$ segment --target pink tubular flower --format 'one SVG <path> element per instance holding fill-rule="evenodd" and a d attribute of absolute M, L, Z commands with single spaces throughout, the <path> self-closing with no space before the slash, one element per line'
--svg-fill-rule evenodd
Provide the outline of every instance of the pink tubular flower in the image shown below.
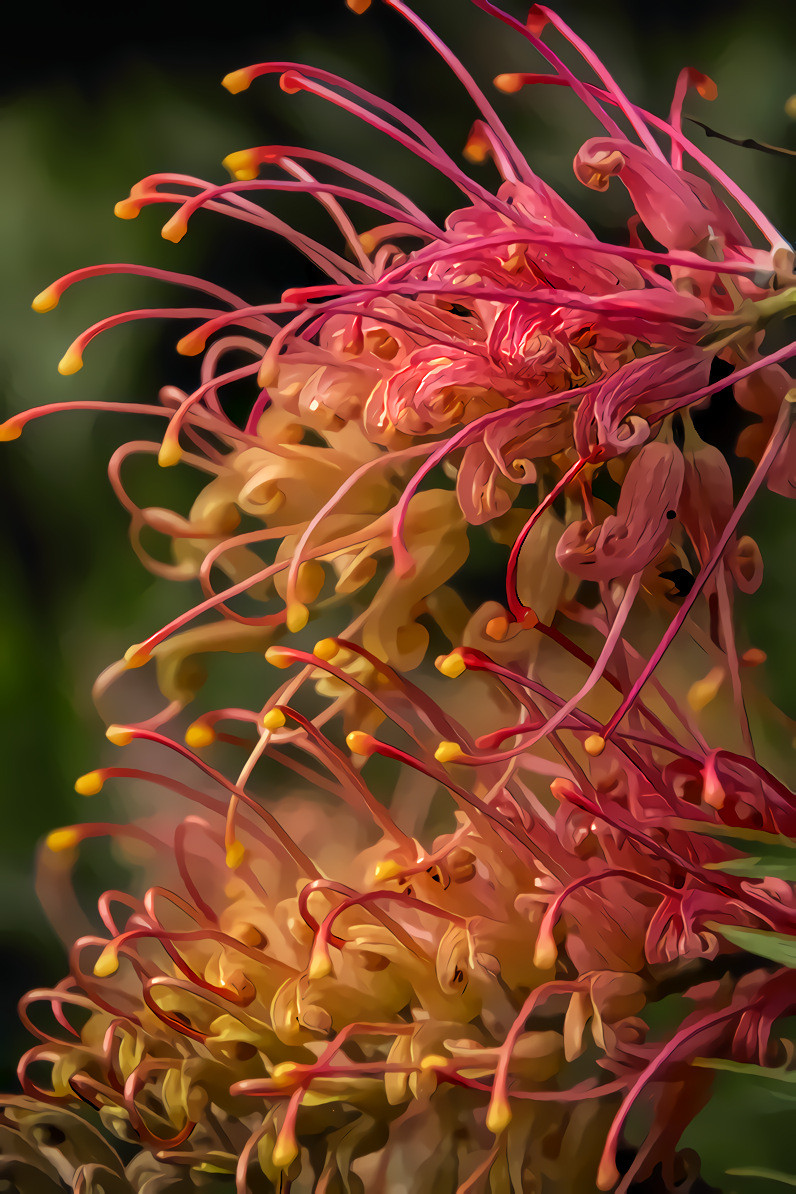
<path fill-rule="evenodd" d="M 794 386 L 784 367 L 796 346 L 764 352 L 765 327 L 794 309 L 793 255 L 756 205 L 682 134 L 681 109 L 689 85 L 711 92 L 706 75 L 682 74 L 668 121 L 636 107 L 594 54 L 553 11 L 535 4 L 525 25 L 483 0 L 473 6 L 505 22 L 548 62 L 554 73 L 498 76 L 502 91 L 552 84 L 570 87 L 603 130 L 576 153 L 575 176 L 598 192 L 621 180 L 635 209 L 628 243 L 605 243 L 533 170 L 466 69 L 403 0 L 385 0 L 437 50 L 476 107 L 465 159 L 491 158 L 502 180 L 494 192 L 460 166 L 416 119 L 329 71 L 280 60 L 232 72 L 223 82 L 234 93 L 273 73 L 288 96 L 302 90 L 357 116 L 456 185 L 462 202 L 441 227 L 400 190 L 325 152 L 266 145 L 230 154 L 228 184 L 163 173 L 142 180 L 116 210 L 125 219 L 156 203 L 176 206 L 162 233 L 178 242 L 201 207 L 282 236 L 308 258 L 319 279 L 263 304 L 191 276 L 133 266 L 90 266 L 59 279 L 33 302 L 49 311 L 73 283 L 114 271 L 147 276 L 200 293 L 202 305 L 121 312 L 92 326 L 66 352 L 59 371 L 73 374 L 95 334 L 149 316 L 187 321 L 178 351 L 203 358 L 191 393 L 168 384 L 141 413 L 166 422 L 161 436 L 122 445 L 108 467 L 113 489 L 130 515 L 134 550 L 160 577 L 194 582 L 193 605 L 133 645 L 101 675 L 94 692 L 103 707 L 139 667 L 136 720 L 108 726 L 107 738 L 133 758 L 80 776 L 77 792 L 95 798 L 111 780 L 135 794 L 130 823 L 98 820 L 53 831 L 41 856 L 40 888 L 70 949 L 70 976 L 21 1000 L 21 1017 L 38 1041 L 18 1066 L 23 1094 L 2 1100 L 0 1172 L 23 1190 L 184 1191 L 213 1173 L 231 1191 L 373 1191 L 629 1191 L 656 1172 L 667 1191 L 692 1178 L 678 1140 L 711 1093 L 704 1058 L 772 1067 L 780 1061 L 779 1021 L 796 1012 L 794 883 L 765 870 L 755 852 L 796 839 L 796 800 L 755 754 L 757 649 L 737 640 L 734 597 L 760 585 L 762 557 L 741 522 L 759 488 L 793 493 Z M 137 505 L 126 489 L 127 462 L 139 455 L 200 470 L 205 484 L 187 512 Z M 143 877 L 100 895 L 91 932 L 78 914 L 69 875 L 78 848 L 105 838 Z M 736 501 L 731 463 L 705 432 L 705 401 L 724 388 L 761 420 L 736 446 L 755 466 Z M 334 221 L 341 244 L 325 246 L 269 211 L 271 193 L 313 195 Z M 548 44 L 564 37 L 600 81 L 584 83 Z M 243 426 L 227 414 L 226 386 L 251 385 Z M 0 430 L 6 440 L 62 402 L 15 415 Z M 666 997 L 678 1021 L 671 1031 L 655 1027 L 654 1005 Z M 146 547 L 154 533 L 169 541 L 168 560 Z M 749 217 L 767 244 L 752 244 L 742 227 Z"/>

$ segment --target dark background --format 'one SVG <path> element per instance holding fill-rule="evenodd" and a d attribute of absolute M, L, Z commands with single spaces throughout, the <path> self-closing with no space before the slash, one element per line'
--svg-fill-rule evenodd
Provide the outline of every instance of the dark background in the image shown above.
<path fill-rule="evenodd" d="M 134 261 L 206 275 L 262 302 L 289 282 L 307 280 L 302 260 L 278 244 L 205 215 L 178 247 L 158 236 L 165 209 L 148 210 L 134 223 L 113 218 L 113 205 L 139 177 L 165 168 L 222 181 L 221 159 L 231 150 L 268 142 L 310 144 L 349 159 L 401 186 L 439 220 L 457 201 L 455 190 L 390 142 L 309 96 L 285 96 L 270 77 L 234 98 L 217 85 L 227 70 L 268 58 L 304 60 L 339 72 L 408 108 L 456 157 L 476 114 L 456 80 L 403 21 L 375 0 L 369 13 L 357 18 L 338 0 L 265 3 L 192 8 L 189 4 L 70 8 L 46 19 L 34 4 L 17 10 L 21 24 L 0 84 L 3 95 L 0 230 L 4 268 L 0 397 L 6 414 L 33 405 L 79 397 L 150 401 L 160 384 L 189 382 L 191 366 L 173 352 L 174 328 L 140 324 L 117 329 L 89 347 L 83 372 L 61 379 L 55 367 L 67 344 L 82 328 L 114 310 L 172 302 L 173 291 L 132 278 L 88 282 L 71 290 L 55 313 L 36 317 L 28 303 L 50 280 L 71 269 L 98 261 Z M 0 825 L 1 1085 L 13 1089 L 13 1060 L 29 1042 L 15 1024 L 14 1002 L 27 987 L 60 978 L 65 961 L 36 904 L 32 876 L 35 847 L 49 828 L 103 812 L 92 810 L 72 792 L 73 779 L 109 755 L 88 689 L 95 674 L 186 600 L 185 590 L 153 582 L 134 559 L 104 471 L 108 455 L 123 439 L 153 433 L 145 422 L 75 412 L 36 422 L 15 443 L 0 445 L 0 714 L 2 813 Z M 768 0 L 752 5 L 577 0 L 558 9 L 602 56 L 632 98 L 665 116 L 680 65 L 694 65 L 720 85 L 716 103 L 690 100 L 686 110 L 723 132 L 796 149 L 796 125 L 783 108 L 796 86 L 785 4 Z M 540 89 L 505 98 L 491 90 L 490 78 L 506 70 L 545 70 L 530 47 L 462 0 L 417 0 L 416 8 L 472 68 L 538 172 L 595 221 L 622 220 L 621 196 L 599 201 L 576 184 L 569 163 L 581 142 L 597 131 L 564 89 Z M 769 571 L 753 607 L 741 606 L 751 640 L 768 651 L 770 694 L 793 715 L 792 552 L 784 501 L 765 497 L 748 529 L 760 538 Z M 692 1135 L 716 1181 L 723 1165 L 766 1163 L 787 1169 L 789 1141 L 764 1095 L 728 1076 Z M 794 239 L 794 161 L 712 141 L 695 128 L 693 135 Z M 181 477 L 145 477 L 148 504 L 180 500 Z M 309 200 L 297 200 L 295 222 L 325 235 Z M 756 1191 L 763 1180 L 735 1178 L 726 1190 Z M 524 16 L 526 5 L 505 0 L 514 15 Z"/>

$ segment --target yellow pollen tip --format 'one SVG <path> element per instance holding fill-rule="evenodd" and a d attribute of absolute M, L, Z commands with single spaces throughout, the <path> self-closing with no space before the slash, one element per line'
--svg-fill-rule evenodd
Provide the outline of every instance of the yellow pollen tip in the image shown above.
<path fill-rule="evenodd" d="M 183 238 L 187 231 L 187 221 L 176 212 L 163 226 L 161 230 L 161 237 L 174 243 L 179 243 Z"/>
<path fill-rule="evenodd" d="M 158 455 L 158 463 L 160 467 L 165 468 L 171 467 L 177 464 L 181 459 L 183 455 L 182 449 L 176 439 L 170 437 L 163 440 Z"/>
<path fill-rule="evenodd" d="M 235 178 L 241 181 L 246 181 L 256 179 L 259 173 L 259 163 L 254 153 L 250 149 L 232 152 L 223 159 L 222 166 Z"/>
<path fill-rule="evenodd" d="M 286 723 L 286 717 L 280 708 L 273 708 L 266 713 L 262 718 L 262 724 L 265 729 L 272 732 L 282 728 Z"/>
<path fill-rule="evenodd" d="M 326 638 L 318 641 L 313 649 L 313 654 L 320 659 L 329 662 L 337 655 L 340 649 L 338 643 L 332 638 Z"/>
<path fill-rule="evenodd" d="M 133 737 L 132 731 L 125 727 L 120 725 L 113 724 L 106 729 L 106 738 L 115 745 L 120 746 L 128 745 L 132 741 Z"/>
<path fill-rule="evenodd" d="M 610 1157 L 601 1161 L 596 1178 L 596 1183 L 598 1191 L 611 1191 L 618 1181 L 620 1176 L 615 1164 Z"/>
<path fill-rule="evenodd" d="M 377 883 L 385 882 L 395 878 L 401 874 L 403 870 L 402 866 L 394 859 L 387 859 L 376 864 L 373 874 L 374 880 Z"/>
<path fill-rule="evenodd" d="M 0 442 L 7 442 L 20 438 L 22 431 L 22 427 L 17 423 L 12 420 L 8 420 L 0 425 Z"/>
<path fill-rule="evenodd" d="M 292 1135 L 286 1138 L 280 1133 L 275 1144 L 272 1155 L 272 1161 L 274 1166 L 279 1169 L 286 1169 L 291 1165 L 298 1155 L 298 1147 L 295 1139 Z"/>
<path fill-rule="evenodd" d="M 57 290 L 53 287 L 48 287 L 37 295 L 33 300 L 31 305 L 33 310 L 38 313 L 45 313 L 57 308 L 60 296 Z"/>
<path fill-rule="evenodd" d="M 185 743 L 192 749 L 201 749 L 209 746 L 215 742 L 216 736 L 214 729 L 209 725 L 198 720 L 188 727 L 185 733 Z"/>
<path fill-rule="evenodd" d="M 250 73 L 247 69 L 243 68 L 232 71 L 226 74 L 220 84 L 232 94 L 237 94 L 247 89 L 250 85 L 252 80 Z"/>
<path fill-rule="evenodd" d="M 353 12 L 360 15 L 369 9 L 372 0 L 346 0 L 347 7 Z"/>
<path fill-rule="evenodd" d="M 137 218 L 140 213 L 140 204 L 131 198 L 126 198 L 117 202 L 114 207 L 114 213 L 117 218 L 129 220 Z"/>
<path fill-rule="evenodd" d="M 245 848 L 239 840 L 235 839 L 226 847 L 226 866 L 231 870 L 235 870 L 240 866 L 244 859 L 245 853 Z"/>
<path fill-rule="evenodd" d="M 533 959 L 533 963 L 536 968 L 540 970 L 548 970 L 552 969 L 556 962 L 558 953 L 556 944 L 552 936 L 548 934 L 537 938 Z"/>
<path fill-rule="evenodd" d="M 443 741 L 438 746 L 434 756 L 437 761 L 444 764 L 450 763 L 463 756 L 463 752 L 461 748 L 457 743 L 448 741 Z"/>
<path fill-rule="evenodd" d="M 584 742 L 584 748 L 587 754 L 591 756 L 596 757 L 602 754 L 605 748 L 606 744 L 605 738 L 597 734 L 590 734 Z"/>
<path fill-rule="evenodd" d="M 419 1067 L 422 1072 L 443 1068 L 448 1064 L 449 1059 L 439 1055 L 432 1054 L 423 1058 L 419 1063 Z"/>
<path fill-rule="evenodd" d="M 309 619 L 309 612 L 306 606 L 300 602 L 296 602 L 287 607 L 286 622 L 287 628 L 290 633 L 298 633 L 306 626 Z"/>
<path fill-rule="evenodd" d="M 784 106 L 784 111 L 789 118 L 796 120 L 796 93 L 787 99 Z"/>
<path fill-rule="evenodd" d="M 332 967 L 331 960 L 327 954 L 323 952 L 314 952 L 311 958 L 308 969 L 308 978 L 312 981 L 318 981 L 329 976 L 332 972 Z"/>
<path fill-rule="evenodd" d="M 707 676 L 691 685 L 687 695 L 688 704 L 694 712 L 699 712 L 715 699 L 719 692 L 724 679 L 724 668 L 718 667 L 711 670 Z"/>
<path fill-rule="evenodd" d="M 50 832 L 47 836 L 45 840 L 47 848 L 54 853 L 61 853 L 73 849 L 80 841 L 80 833 L 74 828 L 63 828 Z"/>
<path fill-rule="evenodd" d="M 64 376 L 69 376 L 79 371 L 83 366 L 83 362 L 82 355 L 77 350 L 70 348 L 64 355 L 60 361 L 57 368 L 59 373 Z"/>
<path fill-rule="evenodd" d="M 270 1075 L 271 1081 L 276 1085 L 282 1087 L 288 1087 L 294 1085 L 296 1073 L 298 1068 L 296 1063 L 287 1061 L 276 1064 L 272 1069 Z"/>
<path fill-rule="evenodd" d="M 493 1098 L 490 1103 L 486 1118 L 486 1128 L 495 1136 L 500 1136 L 511 1123 L 512 1115 L 508 1102 L 505 1098 Z"/>
<path fill-rule="evenodd" d="M 150 661 L 151 655 L 143 649 L 141 644 L 134 644 L 125 652 L 124 659 L 128 669 L 137 668 L 143 666 Z"/>
<path fill-rule="evenodd" d="M 435 665 L 438 671 L 445 676 L 451 678 L 456 678 L 462 674 L 466 669 L 466 665 L 463 657 L 459 654 L 454 652 L 447 656 L 442 656 L 437 659 Z"/>
<path fill-rule="evenodd" d="M 374 740 L 370 735 L 361 731 L 351 731 L 346 738 L 346 743 L 350 751 L 354 754 L 361 755 L 367 757 L 373 753 L 374 749 Z"/>
<path fill-rule="evenodd" d="M 80 795 L 85 796 L 92 796 L 98 794 L 102 789 L 104 782 L 104 778 L 101 772 L 95 770 L 80 776 L 76 781 L 74 787 L 75 791 Z"/>
<path fill-rule="evenodd" d="M 102 978 L 107 977 L 115 973 L 118 969 L 119 965 L 118 956 L 115 945 L 111 942 L 102 952 L 94 965 L 93 972 L 96 977 Z"/>
<path fill-rule="evenodd" d="M 280 647 L 274 646 L 268 648 L 265 653 L 265 658 L 268 663 L 280 669 L 285 669 L 291 666 L 295 661 L 293 656 Z"/>
<path fill-rule="evenodd" d="M 516 73 L 504 73 L 495 77 L 493 81 L 495 87 L 502 92 L 509 94 L 515 93 L 522 89 L 523 84 L 521 75 Z"/>

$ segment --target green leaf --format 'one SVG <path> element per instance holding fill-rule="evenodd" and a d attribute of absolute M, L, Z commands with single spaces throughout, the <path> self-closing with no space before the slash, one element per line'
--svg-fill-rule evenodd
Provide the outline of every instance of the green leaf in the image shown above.
<path fill-rule="evenodd" d="M 796 969 L 796 937 L 769 931 L 752 929 L 712 922 L 707 927 L 723 936 L 730 942 L 759 956 Z"/>
<path fill-rule="evenodd" d="M 740 876 L 761 879 L 768 877 L 780 878 L 789 881 L 796 881 L 796 851 L 787 846 L 784 850 L 777 850 L 773 848 L 765 854 L 743 857 L 720 863 L 705 863 L 706 868 Z"/>
<path fill-rule="evenodd" d="M 796 1176 L 787 1174 L 777 1171 L 766 1169 L 750 1167 L 736 1168 L 726 1170 L 727 1174 L 731 1176 L 758 1177 L 783 1184 L 792 1187 L 796 1187 Z"/>
<path fill-rule="evenodd" d="M 767 1067 L 725 1059 L 702 1057 L 693 1058 L 692 1064 L 702 1068 L 707 1068 L 728 1071 L 754 1077 L 772 1079 L 776 1081 L 796 1084 L 796 1070 L 788 1070 L 785 1066 L 775 1067 Z"/>

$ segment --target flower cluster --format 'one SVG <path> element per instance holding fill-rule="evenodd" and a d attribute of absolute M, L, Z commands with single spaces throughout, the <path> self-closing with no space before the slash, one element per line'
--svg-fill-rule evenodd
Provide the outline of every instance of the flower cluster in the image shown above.
<path fill-rule="evenodd" d="M 145 880 L 100 896 L 96 929 L 71 941 L 69 977 L 22 999 L 21 1015 L 39 1041 L 19 1063 L 23 1095 L 2 1101 L 0 1174 L 22 1190 L 191 1190 L 207 1173 L 244 1191 L 585 1191 L 635 1188 L 656 1171 L 664 1189 L 692 1188 L 693 1157 L 676 1151 L 682 1131 L 711 1094 L 710 1057 L 766 1067 L 780 1063 L 779 1020 L 796 1010 L 796 978 L 782 955 L 796 933 L 796 894 L 790 881 L 761 872 L 749 852 L 796 837 L 794 797 L 756 758 L 749 716 L 761 651 L 736 640 L 734 597 L 758 588 L 763 562 L 741 519 L 762 485 L 786 497 L 796 488 L 795 388 L 784 368 L 796 345 L 765 351 L 765 327 L 796 308 L 793 253 L 763 214 L 683 133 L 680 114 L 689 88 L 714 96 L 708 77 L 684 69 L 667 120 L 635 106 L 596 56 L 554 12 L 535 4 L 525 25 L 483 0 L 472 4 L 515 29 L 553 72 L 497 76 L 503 93 L 550 84 L 572 88 L 600 129 L 575 156 L 575 177 L 597 192 L 624 185 L 634 211 L 624 243 L 606 243 L 534 172 L 468 71 L 403 0 L 384 0 L 442 55 L 479 111 L 464 148 L 471 164 L 491 159 L 502 181 L 488 190 L 408 114 L 332 73 L 292 62 L 267 62 L 226 76 L 232 93 L 272 73 L 286 94 L 305 91 L 360 117 L 456 185 L 463 204 L 440 226 L 398 189 L 327 153 L 270 145 L 231 153 L 225 185 L 172 174 L 144 178 L 116 208 L 125 219 L 156 203 L 176 207 L 162 234 L 177 242 L 201 207 L 286 237 L 315 267 L 319 281 L 260 304 L 196 278 L 137 266 L 87 266 L 53 283 L 33 304 L 47 312 L 73 283 L 109 272 L 144 275 L 200 292 L 206 306 L 123 311 L 78 336 L 58 368 L 73 374 L 96 334 L 140 317 L 188 320 L 178 351 L 203 358 L 195 390 L 161 389 L 159 404 L 132 408 L 167 423 L 159 440 L 126 443 L 110 461 L 110 482 L 130 514 L 133 546 L 161 577 L 199 582 L 200 601 L 129 649 L 96 685 L 103 707 L 136 684 L 149 716 L 111 725 L 107 737 L 135 759 L 82 775 L 76 790 L 94 798 L 109 780 L 128 781 L 139 811 L 127 823 L 89 822 L 53 831 L 43 852 L 41 886 L 61 911 L 70 906 L 70 869 L 82 841 L 106 836 Z M 187 514 L 134 503 L 122 477 L 132 455 L 193 467 L 208 479 Z M 756 420 L 734 448 L 754 465 L 738 499 L 731 465 L 697 415 L 725 387 Z M 270 192 L 312 194 L 336 223 L 341 243 L 333 249 L 290 226 L 267 208 Z M 249 383 L 253 397 L 242 427 L 225 410 L 226 388 Z M 585 82 L 550 48 L 563 38 L 598 82 Z M 666 998 L 677 1007 L 677 1025 L 664 1035 L 649 1011 Z M 13 416 L 0 433 L 10 439 L 58 403 Z M 647 1135 L 625 1140 L 625 1122 L 642 1105 Z M 723 733 L 711 742 L 702 713 L 720 708 Z M 377 225 L 359 229 L 351 212 L 372 211 Z M 31 1010 L 44 1002 L 54 1021 L 45 1029 Z M 233 674 L 241 689 L 212 705 Z"/>

